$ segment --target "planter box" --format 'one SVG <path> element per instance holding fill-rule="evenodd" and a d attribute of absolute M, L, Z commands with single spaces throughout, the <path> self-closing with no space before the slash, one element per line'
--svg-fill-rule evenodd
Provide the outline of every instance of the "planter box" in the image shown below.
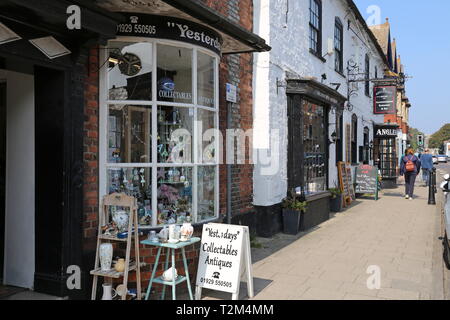
<path fill-rule="evenodd" d="M 258 237 L 270 238 L 283 231 L 282 207 L 281 203 L 271 206 L 263 207 L 259 206 L 255 206 L 256 212 L 256 221 L 257 233 Z"/>
<path fill-rule="evenodd" d="M 342 211 L 343 197 L 344 196 L 340 195 L 333 199 L 332 197 L 330 200 L 330 211 L 336 213 L 340 212 Z"/>
<path fill-rule="evenodd" d="M 309 197 L 307 197 L 308 207 L 307 211 L 303 215 L 300 231 L 307 231 L 321 224 L 326 221 L 330 219 L 330 203 L 331 193 L 324 193 L 322 194 L 316 195 Z"/>
<path fill-rule="evenodd" d="M 297 235 L 299 233 L 303 214 L 303 212 L 299 211 L 291 210 L 287 209 L 283 209 L 283 229 L 285 234 L 293 235 Z"/>

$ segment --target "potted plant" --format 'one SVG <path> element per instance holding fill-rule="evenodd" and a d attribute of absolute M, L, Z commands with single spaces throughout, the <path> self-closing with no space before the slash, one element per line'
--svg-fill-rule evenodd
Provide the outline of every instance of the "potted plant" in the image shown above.
<path fill-rule="evenodd" d="M 300 201 L 300 196 L 296 194 L 293 190 L 289 196 L 283 200 L 283 226 L 285 234 L 293 235 L 297 235 L 300 229 L 302 213 L 306 212 L 307 208 L 307 201 Z"/>
<path fill-rule="evenodd" d="M 330 208 L 331 212 L 336 212 L 334 213 L 341 212 L 342 208 L 343 197 L 342 196 L 342 192 L 340 188 L 332 188 L 328 190 L 331 192 L 332 196 L 330 200 Z"/>

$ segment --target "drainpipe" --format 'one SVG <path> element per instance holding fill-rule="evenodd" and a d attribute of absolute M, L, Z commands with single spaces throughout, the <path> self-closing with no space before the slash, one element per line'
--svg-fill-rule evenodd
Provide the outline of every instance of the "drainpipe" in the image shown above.
<path fill-rule="evenodd" d="M 231 199 L 232 195 L 232 164 L 230 163 L 229 154 L 228 155 L 229 150 L 227 150 L 227 179 L 226 177 L 227 183 L 227 224 L 231 224 L 232 220 L 232 203 Z M 227 129 L 231 129 L 232 125 L 232 103 L 228 101 L 227 106 Z M 234 144 L 229 143 L 228 139 L 227 142 L 227 149 L 229 149 L 228 145 L 229 146 L 233 146 Z"/>

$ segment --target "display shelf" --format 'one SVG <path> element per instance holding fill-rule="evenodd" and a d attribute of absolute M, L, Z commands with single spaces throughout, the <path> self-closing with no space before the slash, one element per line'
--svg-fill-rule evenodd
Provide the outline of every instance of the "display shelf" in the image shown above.
<path fill-rule="evenodd" d="M 173 286 L 174 284 L 172 281 L 167 281 L 162 279 L 162 277 L 158 277 L 153 280 L 154 283 L 156 283 L 164 285 Z M 175 282 L 175 285 L 175 286 L 186 281 L 188 279 L 184 276 L 178 276 Z"/>
<path fill-rule="evenodd" d="M 127 242 L 127 238 L 119 238 L 116 236 L 101 235 L 100 237 L 99 235 L 99 239 L 107 241 L 114 241 L 123 242 Z"/>
<path fill-rule="evenodd" d="M 118 279 L 119 278 L 123 277 L 124 273 L 125 272 L 118 272 L 114 270 L 114 268 L 108 271 L 102 271 L 101 268 L 93 270 L 89 273 L 92 275 L 105 277 Z M 129 271 L 133 271 L 136 270 L 136 266 L 137 266 L 135 262 L 131 263 L 130 262 Z M 141 268 L 142 267 L 146 265 L 144 263 L 140 263 Z"/>

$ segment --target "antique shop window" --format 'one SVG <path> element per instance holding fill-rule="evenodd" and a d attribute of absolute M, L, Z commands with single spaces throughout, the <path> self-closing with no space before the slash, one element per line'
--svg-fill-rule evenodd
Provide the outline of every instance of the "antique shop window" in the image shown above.
<path fill-rule="evenodd" d="M 102 195 L 119 192 L 137 197 L 140 226 L 151 228 L 173 223 L 183 223 L 189 216 L 195 224 L 218 218 L 218 141 L 216 137 L 218 125 L 218 56 L 208 50 L 172 41 L 131 38 L 137 41 L 110 41 L 102 58 L 107 61 L 101 71 L 102 96 L 100 117 L 101 131 L 101 165 L 100 182 Z"/>
<path fill-rule="evenodd" d="M 310 48 L 312 51 L 314 53 L 321 56 L 321 49 L 322 34 L 321 36 L 322 20 L 321 22 L 322 17 L 321 0 L 310 0 L 310 9 L 309 7 L 310 15 L 310 20 L 309 24 L 310 28 L 310 32 L 309 36 L 310 42 Z"/>
<path fill-rule="evenodd" d="M 335 34 L 334 38 L 335 54 L 335 70 L 340 73 L 342 74 L 343 72 L 343 26 L 339 18 L 336 18 L 335 23 Z"/>
<path fill-rule="evenodd" d="M 306 100 L 302 100 L 303 126 L 304 165 L 304 179 L 305 183 L 304 188 L 306 195 L 322 192 L 327 190 L 327 166 L 326 143 L 326 128 L 325 123 L 326 114 L 325 107 L 313 103 Z"/>

